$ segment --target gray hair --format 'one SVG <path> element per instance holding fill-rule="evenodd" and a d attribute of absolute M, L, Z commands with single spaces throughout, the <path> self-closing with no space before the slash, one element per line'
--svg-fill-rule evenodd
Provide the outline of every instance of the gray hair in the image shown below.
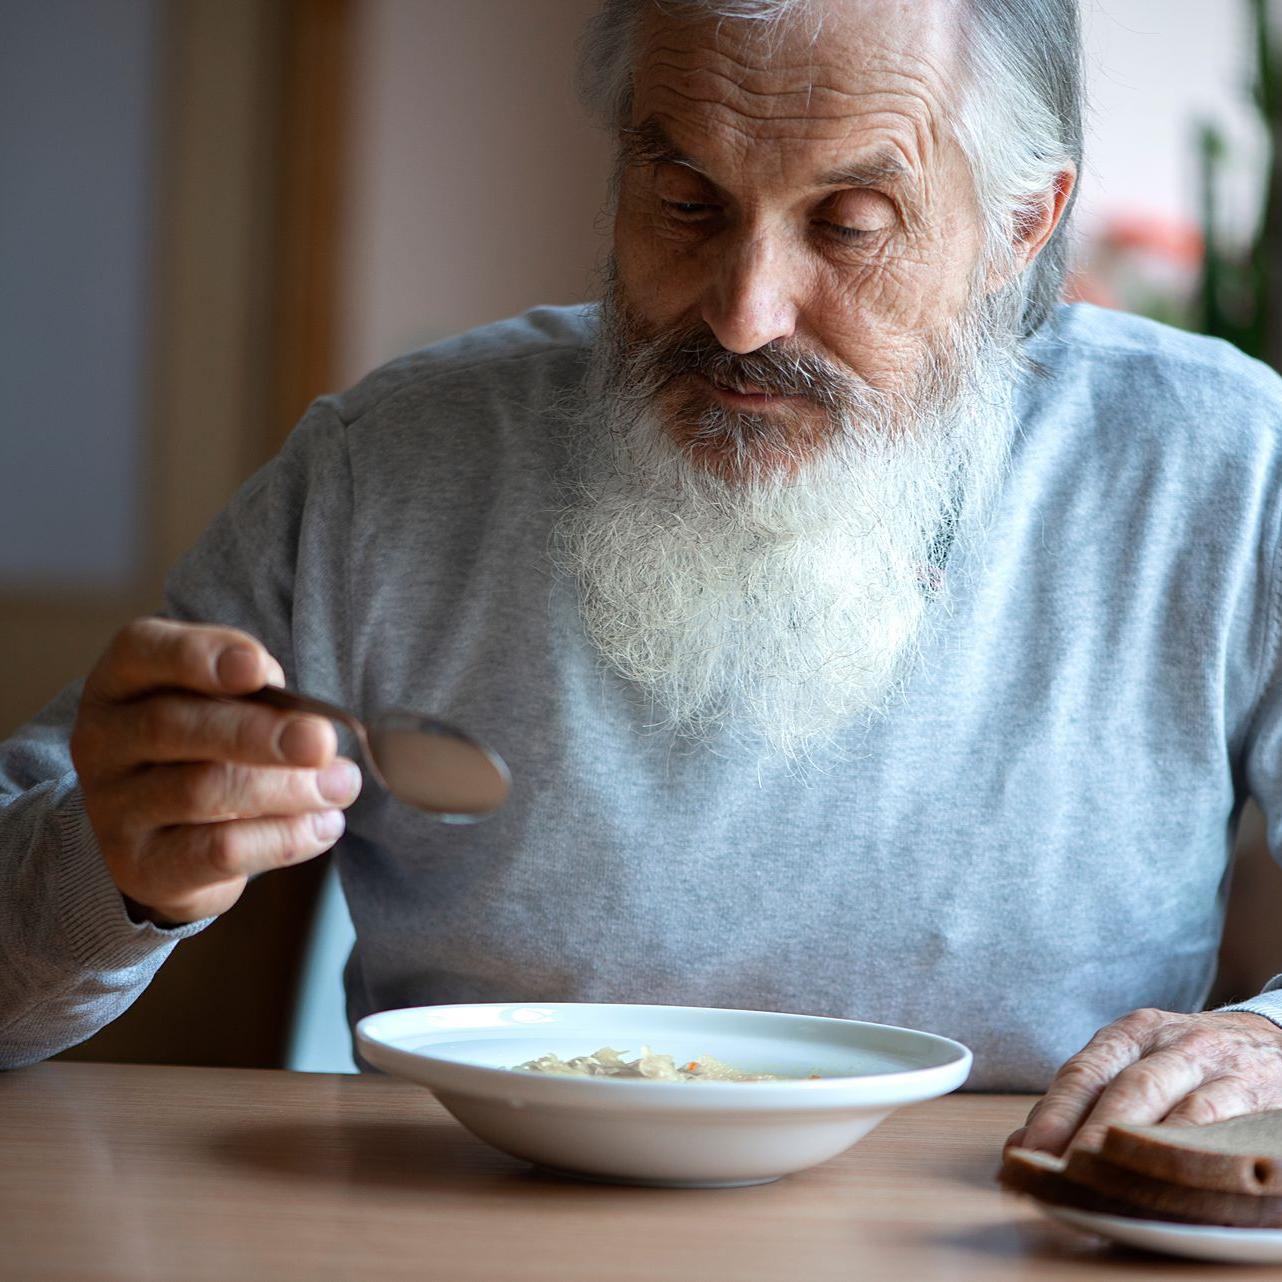
<path fill-rule="evenodd" d="M 1062 171 L 1071 164 L 1081 173 L 1083 86 L 1078 0 L 963 0 L 969 12 L 970 91 L 964 94 L 953 126 L 974 178 L 988 249 L 999 264 L 1022 224 Z M 633 57 L 643 16 L 649 5 L 727 19 L 762 23 L 764 30 L 808 6 L 808 0 L 606 0 L 584 29 L 579 52 L 580 97 L 600 122 L 615 130 L 628 121 L 631 109 Z M 1031 267 L 1012 283 L 1021 332 L 1029 336 L 1042 325 L 1060 298 L 1069 257 L 1068 225 L 1076 188 L 1057 228 Z"/>

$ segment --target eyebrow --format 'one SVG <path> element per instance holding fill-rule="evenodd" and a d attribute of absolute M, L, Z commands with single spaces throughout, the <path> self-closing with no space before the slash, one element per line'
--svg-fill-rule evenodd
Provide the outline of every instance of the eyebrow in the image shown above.
<path fill-rule="evenodd" d="M 712 181 L 700 164 L 684 153 L 676 146 L 658 121 L 650 117 L 640 125 L 623 127 L 620 131 L 621 159 L 627 164 L 648 165 L 667 163 L 682 166 Z M 893 151 L 885 150 L 865 160 L 841 166 L 823 175 L 817 182 L 820 187 L 870 187 L 898 181 L 909 175 L 909 168 Z"/>
<path fill-rule="evenodd" d="M 878 154 L 865 161 L 859 162 L 831 171 L 820 179 L 820 185 L 862 187 L 874 186 L 903 179 L 909 174 L 908 167 L 893 153 L 887 151 Z"/>
<path fill-rule="evenodd" d="M 625 162 L 638 165 L 668 163 L 689 168 L 705 177 L 706 173 L 694 160 L 680 151 L 657 121 L 650 118 L 638 126 L 624 126 L 620 131 L 622 157 Z"/>

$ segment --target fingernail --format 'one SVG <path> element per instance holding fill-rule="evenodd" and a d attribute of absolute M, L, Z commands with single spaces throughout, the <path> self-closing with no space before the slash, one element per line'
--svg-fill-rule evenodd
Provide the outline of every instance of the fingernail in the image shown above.
<path fill-rule="evenodd" d="M 361 786 L 360 772 L 353 763 L 340 759 L 333 762 L 318 772 L 317 777 L 318 790 L 325 800 L 336 804 L 345 805 L 351 802 L 358 794 Z"/>
<path fill-rule="evenodd" d="M 345 820 L 342 812 L 338 810 L 329 810 L 314 814 L 312 818 L 314 830 L 318 839 L 328 843 L 336 840 L 342 833 L 345 827 Z"/>
<path fill-rule="evenodd" d="M 278 687 L 284 687 L 286 682 L 284 671 L 280 664 L 274 660 L 269 660 L 269 674 L 267 677 L 267 684 Z"/>
<path fill-rule="evenodd" d="M 1027 1127 L 1022 1127 L 1013 1132 L 1005 1141 L 1005 1147 L 1022 1146 L 1027 1132 Z"/>
<path fill-rule="evenodd" d="M 256 652 L 244 645 L 232 645 L 223 650 L 217 659 L 216 670 L 219 681 L 227 688 L 239 690 L 248 690 L 259 677 L 259 661 Z"/>

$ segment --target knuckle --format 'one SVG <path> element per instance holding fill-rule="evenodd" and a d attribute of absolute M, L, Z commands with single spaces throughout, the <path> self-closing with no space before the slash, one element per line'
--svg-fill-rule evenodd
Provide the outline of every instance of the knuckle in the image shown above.
<path fill-rule="evenodd" d="M 99 666 L 112 671 L 128 666 L 141 653 L 145 653 L 153 647 L 156 628 L 156 620 L 146 615 L 129 621 L 114 633 L 102 655 Z"/>
<path fill-rule="evenodd" d="M 1155 1097 L 1161 1094 L 1168 1079 L 1159 1066 L 1155 1066 L 1149 1060 L 1143 1060 L 1120 1073 L 1118 1081 L 1123 1081 L 1127 1088 L 1146 1097 Z"/>
<path fill-rule="evenodd" d="M 1128 1046 L 1133 1042 L 1132 1026 L 1127 1024 L 1124 1017 L 1098 1029 L 1077 1055 L 1088 1055 L 1111 1054 L 1120 1046 Z"/>
<path fill-rule="evenodd" d="M 1109 1079 L 1109 1074 L 1096 1057 L 1087 1051 L 1080 1051 L 1065 1062 L 1058 1075 L 1061 1084 L 1070 1087 L 1094 1088 L 1102 1085 Z"/>
<path fill-rule="evenodd" d="M 1204 1024 L 1191 1024 L 1182 1030 L 1177 1040 L 1180 1053 L 1193 1054 L 1200 1058 L 1204 1058 L 1216 1055 L 1228 1049 L 1231 1038 L 1230 1030 L 1210 1028 Z"/>
<path fill-rule="evenodd" d="M 1162 1028 L 1169 1017 L 1165 1013 L 1153 1008 L 1143 1008 L 1128 1013 L 1101 1030 L 1100 1039 L 1111 1051 L 1128 1053 L 1132 1056 L 1141 1054 L 1152 1045 L 1154 1038 Z"/>
<path fill-rule="evenodd" d="M 252 767 L 247 767 L 231 763 L 223 763 L 218 766 L 219 778 L 218 813 L 241 817 L 253 817 L 262 812 L 264 807 L 258 783 L 260 771 Z"/>
<path fill-rule="evenodd" d="M 1130 1012 L 1116 1021 L 1113 1027 L 1132 1035 L 1149 1033 L 1163 1024 L 1167 1018 L 1166 1013 L 1151 1007 L 1144 1007 Z"/>
<path fill-rule="evenodd" d="M 104 662 L 113 667 L 138 647 L 147 627 L 147 620 L 140 618 L 135 618 L 122 626 L 112 636 L 104 652 Z"/>
<path fill-rule="evenodd" d="M 1199 1125 L 1214 1123 L 1226 1119 L 1227 1111 L 1217 1103 L 1215 1098 L 1207 1094 L 1198 1094 L 1189 1097 L 1180 1103 L 1171 1113 L 1171 1117 Z"/>
<path fill-rule="evenodd" d="M 242 875 L 244 852 L 239 830 L 235 824 L 223 823 L 207 825 L 203 834 L 205 860 L 213 873 L 229 878 Z"/>
<path fill-rule="evenodd" d="M 179 801 L 189 816 L 212 817 L 225 812 L 228 790 L 227 770 L 220 763 L 210 763 L 187 768 L 179 776 Z"/>

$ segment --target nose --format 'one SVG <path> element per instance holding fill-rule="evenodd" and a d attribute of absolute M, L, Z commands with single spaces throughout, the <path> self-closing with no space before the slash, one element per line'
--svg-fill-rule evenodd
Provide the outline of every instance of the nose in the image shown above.
<path fill-rule="evenodd" d="M 725 349 L 741 354 L 752 352 L 773 341 L 791 337 L 796 329 L 798 311 L 795 294 L 797 278 L 785 255 L 764 235 L 718 246 L 722 255 L 702 300 L 701 317 Z"/>

